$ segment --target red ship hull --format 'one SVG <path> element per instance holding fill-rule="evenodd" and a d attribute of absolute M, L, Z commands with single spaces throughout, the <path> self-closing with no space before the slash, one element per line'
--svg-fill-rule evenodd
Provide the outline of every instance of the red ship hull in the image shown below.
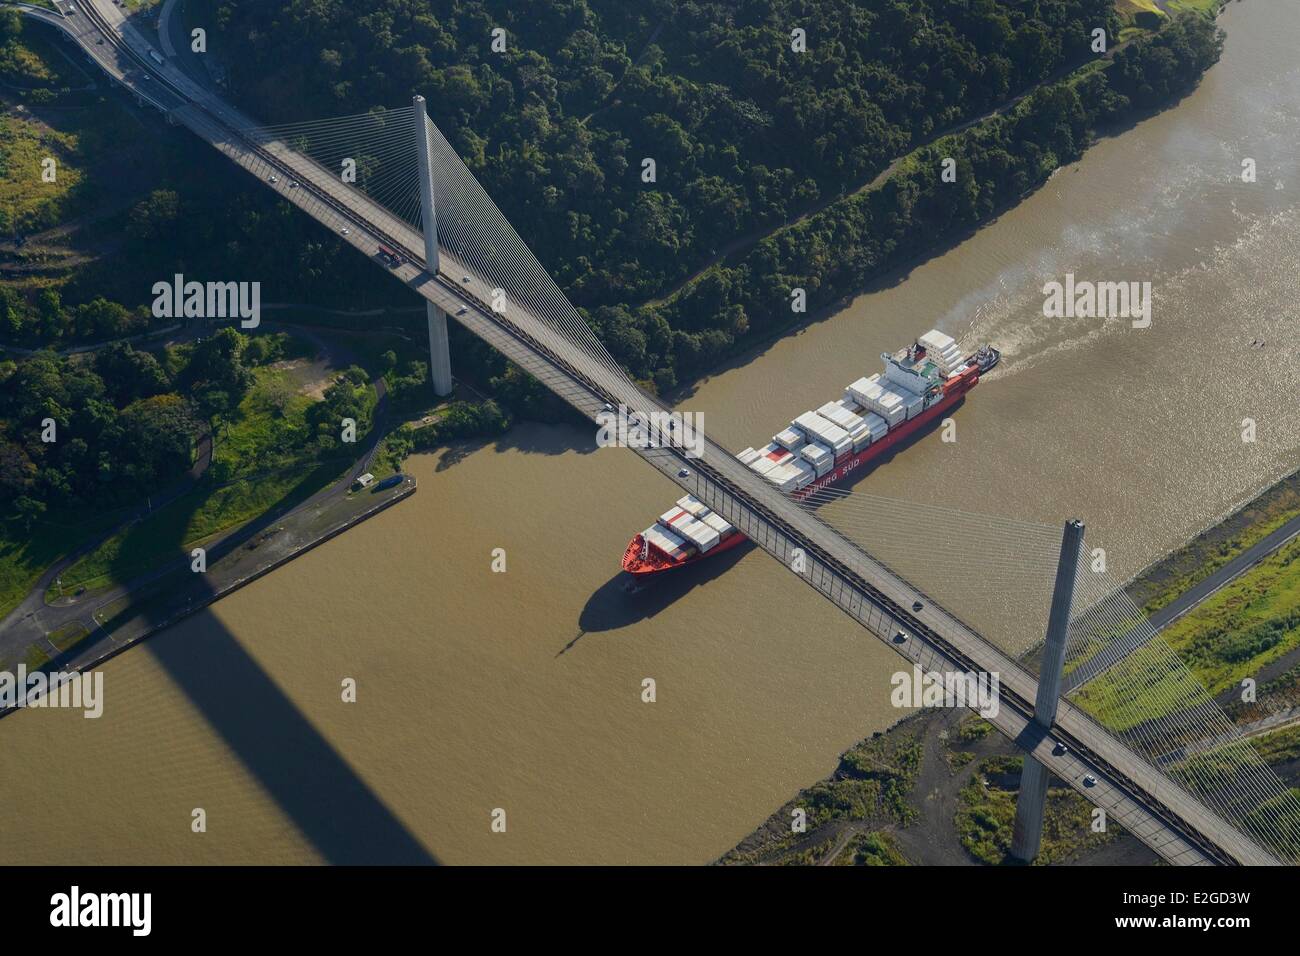
<path fill-rule="evenodd" d="M 972 366 L 944 384 L 944 398 L 911 419 L 890 430 L 885 436 L 839 462 L 826 475 L 789 496 L 798 500 L 836 483 L 865 464 L 880 456 L 950 410 L 979 381 L 980 369 Z M 663 573 L 708 559 L 732 548 L 749 539 L 737 530 L 706 552 L 698 552 L 681 559 L 674 559 L 645 544 L 644 535 L 638 534 L 629 542 L 622 561 L 622 570 L 639 577 Z"/>

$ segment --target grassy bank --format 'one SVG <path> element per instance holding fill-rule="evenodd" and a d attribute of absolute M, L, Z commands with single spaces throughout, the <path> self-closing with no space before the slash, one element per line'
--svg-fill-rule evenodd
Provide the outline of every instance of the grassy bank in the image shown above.
<path fill-rule="evenodd" d="M 990 865 L 1000 865 L 1008 862 L 1023 758 L 1016 756 L 997 756 L 981 762 L 967 785 L 961 790 L 954 822 L 963 846 L 975 860 Z M 1093 807 L 1084 797 L 1061 785 L 1049 788 L 1044 817 L 1042 841 L 1036 865 L 1047 865 L 1061 862 L 1080 852 L 1099 847 L 1113 838 L 1114 831 L 1094 833 L 1091 827 Z"/>
<path fill-rule="evenodd" d="M 1142 648 L 1079 691 L 1078 702 L 1107 726 L 1126 731 L 1142 720 L 1158 717 L 1204 696 L 1203 688 L 1215 696 L 1300 651 L 1300 539 L 1296 539 L 1264 559 L 1162 630 L 1159 640 L 1176 651 L 1188 670 L 1166 674 L 1153 686 L 1151 675 L 1164 651 L 1161 646 Z M 1279 482 L 1243 508 L 1144 572 L 1126 589 L 1148 613 L 1162 607 L 1300 513 L 1300 476 L 1299 472 Z M 1141 711 L 1130 707 L 1134 699 L 1148 702 Z"/>
<path fill-rule="evenodd" d="M 1300 514 L 1300 472 L 1296 472 L 1267 489 L 1246 505 L 1148 569 L 1126 589 L 1136 605 L 1149 614 L 1160 609 L 1273 531 Z"/>
<path fill-rule="evenodd" d="M 302 393 L 289 373 L 280 368 L 262 367 L 253 370 L 254 384 L 232 417 L 219 428 L 209 472 L 192 491 L 116 535 L 68 569 L 62 576 L 62 593 L 81 587 L 97 590 L 113 587 L 179 556 L 190 548 L 260 515 L 287 510 L 339 479 L 354 459 L 341 448 L 334 454 L 322 454 L 307 445 L 311 436 L 310 414 L 317 401 Z M 374 395 L 372 386 L 356 387 L 373 409 Z"/>
<path fill-rule="evenodd" d="M 1235 687 L 1244 676 L 1258 676 L 1266 669 L 1281 673 L 1258 687 L 1258 703 L 1229 705 L 1226 712 L 1249 733 L 1251 723 L 1300 705 L 1300 539 L 1272 554 L 1167 628 L 1161 635 L 1189 665 L 1178 677 L 1167 674 L 1163 655 L 1144 647 L 1085 686 L 1073 699 L 1108 726 L 1121 731 L 1183 703 L 1205 700 L 1205 687 L 1213 693 Z M 901 722 L 883 735 L 860 744 L 886 753 L 919 746 L 933 763 L 942 761 L 947 777 L 931 773 L 918 788 L 915 770 L 904 778 L 907 811 L 891 814 L 888 820 L 902 824 L 919 816 L 928 833 L 901 851 L 914 862 L 936 864 L 953 862 L 943 849 L 946 840 L 956 840 L 962 853 L 984 864 L 1004 864 L 1009 849 L 1022 757 L 985 719 L 928 710 Z M 1129 585 L 1129 593 L 1162 606 L 1274 529 L 1300 509 L 1300 475 L 1293 475 L 1264 492 L 1249 504 L 1140 575 Z M 836 848 L 835 832 L 865 818 L 855 801 L 840 792 L 844 760 L 834 776 L 802 792 L 724 858 L 723 863 L 816 863 Z M 1086 862 L 1089 855 L 1124 832 L 1112 824 L 1108 835 L 1091 831 L 1091 804 L 1063 787 L 1050 790 L 1041 862 Z M 1288 726 L 1251 737 L 1255 749 L 1289 786 L 1300 780 L 1300 726 Z M 1182 770 L 1206 779 L 1220 770 L 1217 749 L 1195 755 Z M 809 807 L 810 831 L 802 840 L 789 833 L 789 812 L 795 806 Z M 1117 850 L 1130 862 L 1145 863 L 1150 856 L 1129 838 L 1125 846 L 1106 850 L 1108 862 Z M 947 792 L 958 805 L 954 816 L 935 819 L 929 808 Z M 1130 713 L 1133 700 L 1174 702 L 1168 707 Z M 893 832 L 896 846 L 907 833 L 905 827 Z M 890 854 L 866 854 L 886 861 Z"/>
<path fill-rule="evenodd" d="M 84 508 L 80 513 L 61 513 L 27 527 L 12 519 L 0 522 L 0 619 L 10 613 L 32 589 L 44 571 L 90 535 L 107 531 L 120 517 Z"/>
<path fill-rule="evenodd" d="M 918 735 L 902 732 L 865 740 L 843 754 L 836 772 L 829 778 L 799 793 L 796 798 L 778 810 L 754 836 L 722 858 L 721 863 L 734 864 L 769 862 L 803 864 L 820 862 L 834 846 L 835 839 L 824 839 L 818 835 L 833 825 L 851 823 L 864 828 L 854 835 L 849 858 L 855 862 L 860 853 L 863 865 L 882 865 L 904 861 L 892 839 L 879 837 L 880 827 L 905 825 L 914 819 L 917 812 L 911 800 L 923 752 Z M 801 813 L 806 825 L 806 833 L 793 829 L 796 812 Z M 835 861 L 845 862 L 843 849 Z"/>

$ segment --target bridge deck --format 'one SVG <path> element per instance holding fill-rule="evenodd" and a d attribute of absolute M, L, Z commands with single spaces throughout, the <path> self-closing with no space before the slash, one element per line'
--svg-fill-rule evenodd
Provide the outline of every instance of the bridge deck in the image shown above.
<path fill-rule="evenodd" d="M 798 576 L 902 656 L 928 670 L 998 672 L 1003 690 L 1003 705 L 993 724 L 1171 864 L 1277 864 L 1278 860 L 1065 700 L 1051 731 L 1045 735 L 1030 722 L 1037 680 L 985 639 L 827 525 L 784 497 L 717 444 L 707 440 L 703 457 L 695 462 L 675 448 L 640 449 L 636 452 L 678 486 L 699 497 L 789 569 L 796 547 L 806 555 L 806 570 Z M 345 240 L 372 259 L 379 242 L 403 246 L 411 260 L 391 272 L 538 379 L 590 419 L 609 401 L 646 414 L 664 408 L 622 375 L 517 305 L 502 317 L 489 309 L 491 283 L 445 253 L 437 279 L 421 269 L 423 241 L 414 229 L 284 144 L 255 144 L 241 132 L 257 125 L 175 68 L 156 68 L 151 90 L 139 77 L 150 45 L 106 0 L 79 0 L 96 15 L 68 31 L 109 74 L 138 95 L 146 97 L 243 168 L 337 234 L 348 228 Z M 112 43 L 94 42 L 101 29 Z M 1096 786 L 1084 786 L 1086 774 L 1096 778 Z M 919 613 L 910 610 L 916 600 L 925 605 Z M 1068 749 L 1058 757 L 1053 752 L 1059 743 Z M 103 48 L 123 44 L 115 53 Z"/>

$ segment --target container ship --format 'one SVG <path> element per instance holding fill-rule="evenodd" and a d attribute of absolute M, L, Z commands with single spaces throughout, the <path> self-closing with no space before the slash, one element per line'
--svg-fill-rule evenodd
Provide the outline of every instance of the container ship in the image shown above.
<path fill-rule="evenodd" d="M 843 397 L 797 417 L 762 449 L 747 448 L 736 457 L 787 495 L 799 500 L 831 485 L 938 418 L 957 403 L 1000 358 L 999 350 L 987 345 L 963 358 L 953 338 L 933 329 L 898 353 L 883 353 L 884 371 L 856 380 L 845 388 Z M 746 540 L 743 534 L 689 493 L 628 544 L 621 566 L 635 576 L 660 574 L 724 552 Z"/>

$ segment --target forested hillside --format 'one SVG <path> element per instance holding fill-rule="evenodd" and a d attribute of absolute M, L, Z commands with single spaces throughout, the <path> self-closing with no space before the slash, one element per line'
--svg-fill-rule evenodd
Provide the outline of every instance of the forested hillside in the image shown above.
<path fill-rule="evenodd" d="M 912 144 L 1088 57 L 1091 29 L 1118 30 L 1110 0 L 851 2 L 847 0 L 751 0 L 742 4 L 573 0 L 524 4 L 495 0 L 381 0 L 359 7 L 343 0 L 222 0 L 218 15 L 228 42 L 247 52 L 235 61 L 235 84 L 262 114 L 277 121 L 358 112 L 379 105 L 404 105 L 413 90 L 427 95 L 434 118 L 532 245 L 546 251 L 545 263 L 584 306 L 648 299 L 736 234 L 783 219 L 824 191 L 869 177 Z M 652 189 L 639 181 L 641 159 L 654 157 L 660 178 Z M 807 53 L 791 52 L 791 30 L 807 30 Z M 494 26 L 508 31 L 504 54 L 489 49 Z"/>
<path fill-rule="evenodd" d="M 754 325 L 770 325 L 788 294 L 782 276 L 800 274 L 790 256 L 768 247 L 659 310 L 638 308 L 676 286 L 735 237 L 779 225 L 817 202 L 858 188 L 911 148 L 1093 58 L 1093 29 L 1103 28 L 1113 44 L 1121 27 L 1110 0 L 752 0 L 746 3 L 592 0 L 520 4 L 494 0 L 378 0 L 362 9 L 341 0 L 212 0 L 224 45 L 242 52 L 232 63 L 234 93 L 269 122 L 338 115 L 403 104 L 414 90 L 427 95 L 432 115 L 575 303 L 588 310 L 618 357 L 638 374 L 666 386 L 707 366 Z M 996 135 L 995 166 L 979 183 L 967 180 L 914 223 L 916 195 L 869 240 L 874 249 L 858 254 L 832 248 L 810 280 L 813 291 L 838 275 L 860 277 L 937 238 L 929 227 L 971 223 L 1042 179 L 1044 166 L 1074 158 L 1085 143 L 1091 121 L 1129 108 L 1108 95 L 1126 85 L 1094 81 L 1082 127 L 1076 122 L 1075 99 L 1057 90 Z M 1194 79 L 1214 57 L 1184 54 L 1163 42 L 1161 57 L 1134 56 L 1135 69 L 1170 67 Z M 641 182 L 642 158 L 656 159 L 657 183 Z M 791 50 L 793 29 L 806 30 L 807 53 Z M 491 50 L 491 30 L 506 29 L 506 51 Z M 986 136 L 974 145 L 984 154 L 994 147 Z"/>

